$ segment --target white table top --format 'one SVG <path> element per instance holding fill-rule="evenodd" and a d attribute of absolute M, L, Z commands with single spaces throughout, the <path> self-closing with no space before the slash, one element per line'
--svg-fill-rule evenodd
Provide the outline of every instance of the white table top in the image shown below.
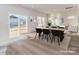
<path fill-rule="evenodd" d="M 54 28 L 48 27 L 50 28 L 42 27 L 36 27 L 38 28 L 45 29 L 56 30 L 60 31 L 64 31 L 65 29 L 58 28 Z"/>

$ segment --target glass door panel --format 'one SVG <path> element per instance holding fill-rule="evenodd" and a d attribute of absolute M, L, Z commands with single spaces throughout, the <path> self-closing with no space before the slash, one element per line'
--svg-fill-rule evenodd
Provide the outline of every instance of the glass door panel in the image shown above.
<path fill-rule="evenodd" d="M 18 25 L 18 17 L 14 16 L 15 15 L 11 15 L 10 18 L 10 38 L 12 38 L 16 36 L 19 36 L 19 32 Z"/>
<path fill-rule="evenodd" d="M 27 18 L 20 18 L 19 23 L 20 21 L 19 26 L 19 30 L 20 34 L 23 34 L 27 32 Z"/>

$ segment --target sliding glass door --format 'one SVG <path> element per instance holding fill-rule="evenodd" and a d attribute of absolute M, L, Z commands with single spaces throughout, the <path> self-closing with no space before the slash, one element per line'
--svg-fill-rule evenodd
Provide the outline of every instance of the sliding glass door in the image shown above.
<path fill-rule="evenodd" d="M 20 36 L 22 34 L 26 33 L 27 31 L 27 17 L 20 16 L 11 14 L 9 17 L 10 21 L 10 38 L 12 38 Z"/>

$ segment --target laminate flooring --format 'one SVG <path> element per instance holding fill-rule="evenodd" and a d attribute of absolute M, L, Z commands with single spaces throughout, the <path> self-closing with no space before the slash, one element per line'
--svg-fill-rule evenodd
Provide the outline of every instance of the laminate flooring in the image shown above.
<path fill-rule="evenodd" d="M 6 55 L 77 55 L 78 53 L 71 52 L 61 48 L 62 47 L 58 46 L 57 42 L 50 43 L 52 42 L 48 41 L 48 43 L 45 39 L 43 40 L 39 39 L 41 40 L 33 38 L 27 35 L 25 35 L 29 38 L 23 40 L 19 40 L 11 44 L 7 47 Z"/>

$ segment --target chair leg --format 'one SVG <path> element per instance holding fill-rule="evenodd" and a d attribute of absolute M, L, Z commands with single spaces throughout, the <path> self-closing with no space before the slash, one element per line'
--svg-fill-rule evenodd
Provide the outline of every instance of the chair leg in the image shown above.
<path fill-rule="evenodd" d="M 39 40 L 40 38 L 40 32 L 39 34 Z"/>
<path fill-rule="evenodd" d="M 54 38 L 53 34 L 52 36 L 51 34 L 51 44 L 53 42 Z"/>
<path fill-rule="evenodd" d="M 53 38 L 53 39 L 55 43 L 55 35 Z"/>
<path fill-rule="evenodd" d="M 54 39 L 53 40 L 53 36 L 52 35 L 51 42 L 52 43 Z"/>
<path fill-rule="evenodd" d="M 37 34 L 36 32 L 35 39 L 36 39 Z"/>
<path fill-rule="evenodd" d="M 51 35 L 49 35 L 50 41 L 51 39 Z"/>
<path fill-rule="evenodd" d="M 44 37 L 44 34 L 42 34 L 42 41 Z"/>
<path fill-rule="evenodd" d="M 46 39 L 47 38 L 45 34 L 44 39 Z"/>
<path fill-rule="evenodd" d="M 51 44 L 53 41 L 53 39 L 51 39 Z"/>
<path fill-rule="evenodd" d="M 48 35 L 46 35 L 47 37 L 47 43 L 48 41 Z"/>
<path fill-rule="evenodd" d="M 58 44 L 60 47 L 60 39 L 58 37 Z"/>

